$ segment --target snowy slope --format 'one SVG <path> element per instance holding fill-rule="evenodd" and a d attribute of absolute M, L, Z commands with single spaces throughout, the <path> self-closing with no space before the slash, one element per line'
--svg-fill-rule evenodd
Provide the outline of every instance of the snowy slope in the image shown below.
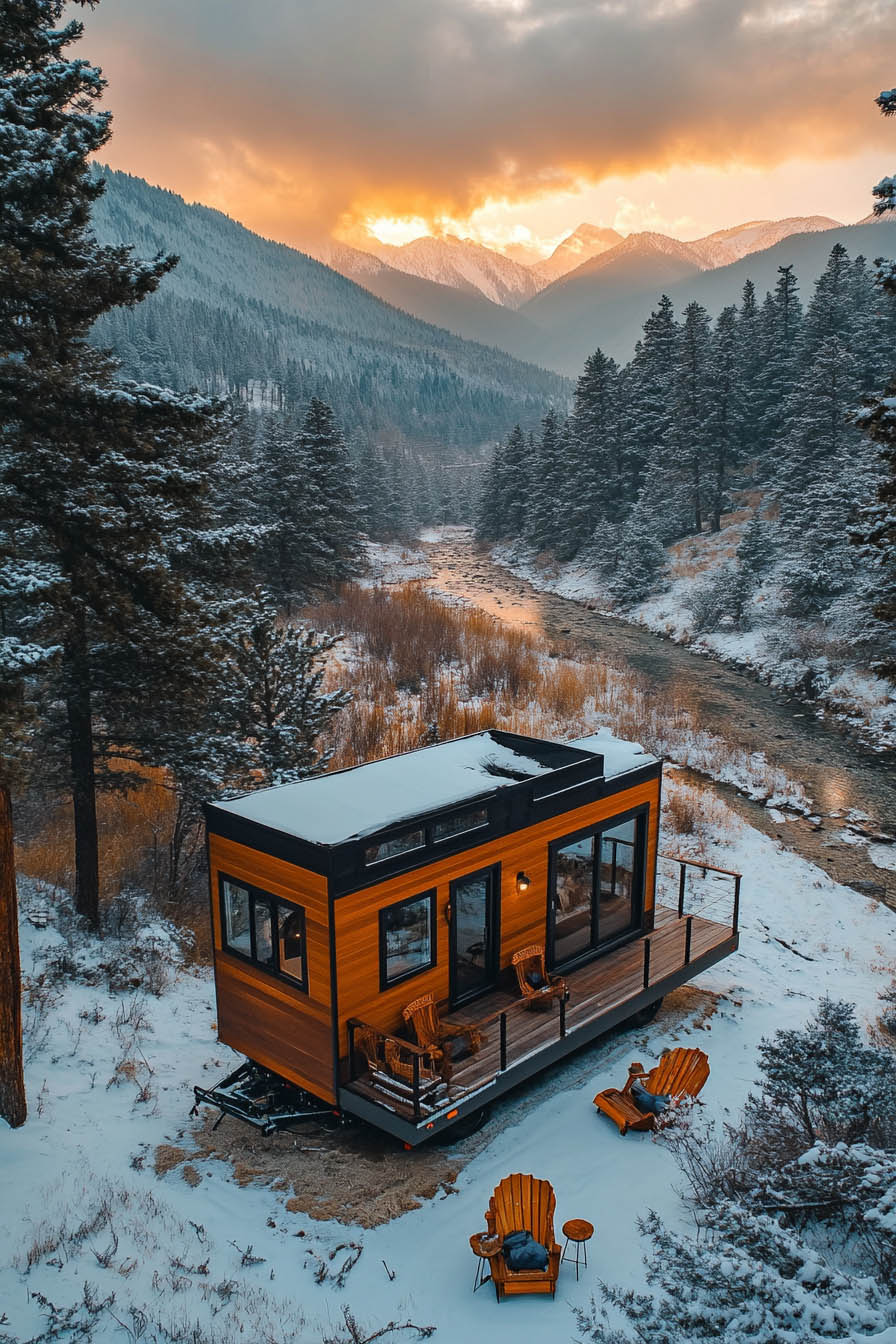
<path fill-rule="evenodd" d="M 622 236 L 614 229 L 583 223 L 556 247 L 551 255 L 530 266 L 530 270 L 545 285 L 553 282 L 593 257 L 613 247 L 623 241 Z"/>
<path fill-rule="evenodd" d="M 530 299 L 540 289 L 540 283 L 527 267 L 473 241 L 444 235 L 440 237 L 422 237 L 401 246 L 382 244 L 371 238 L 369 245 L 371 251 L 394 268 L 435 282 L 481 293 L 493 302 L 515 308 Z"/>
<path fill-rule="evenodd" d="M 214 1040 L 214 997 L 210 974 L 182 972 L 159 998 L 87 982 L 91 965 L 109 957 L 110 945 L 88 944 L 77 954 L 87 974 L 52 985 L 48 1004 L 28 1007 L 30 1119 L 19 1131 L 0 1130 L 0 1299 L 7 1335 L 30 1340 L 44 1328 L 49 1311 L 38 1294 L 61 1311 L 81 1303 L 77 1318 L 92 1321 L 95 1344 L 174 1337 L 199 1343 L 290 1339 L 298 1344 L 347 1339 L 342 1312 L 347 1307 L 370 1334 L 390 1321 L 434 1325 L 443 1344 L 487 1337 L 491 1344 L 518 1344 L 521 1328 L 534 1339 L 575 1339 L 572 1307 L 586 1307 L 599 1279 L 645 1290 L 638 1217 L 653 1208 L 673 1227 L 694 1226 L 678 1194 L 682 1178 L 664 1141 L 633 1133 L 623 1139 L 591 1104 L 597 1089 L 622 1083 L 629 1059 L 655 1060 L 665 1044 L 697 1045 L 708 1051 L 712 1073 L 702 1096 L 707 1117 L 735 1116 L 755 1078 L 757 1041 L 780 1027 L 802 1026 L 826 992 L 852 1000 L 866 1022 L 878 1013 L 877 992 L 886 986 L 896 917 L 758 834 L 721 809 L 708 853 L 723 866 L 744 870 L 741 951 L 699 978 L 691 1006 L 662 1014 L 649 1028 L 613 1034 L 503 1100 L 482 1142 L 444 1150 L 458 1172 L 453 1184 L 422 1192 L 422 1206 L 377 1228 L 348 1227 L 287 1209 L 290 1191 L 255 1182 L 250 1161 L 236 1173 L 224 1162 L 190 1155 L 191 1084 L 218 1078 L 235 1058 Z M 596 1225 L 587 1269 L 578 1282 L 569 1264 L 562 1268 L 557 1296 L 497 1304 L 488 1290 L 471 1294 L 474 1265 L 467 1238 L 483 1226 L 483 1211 L 498 1180 L 517 1169 L 550 1179 L 557 1195 L 556 1231 L 568 1217 L 586 1217 Z M 51 926 L 38 930 L 23 918 L 23 970 L 31 982 L 66 945 L 64 914 L 51 903 Z M 306 1148 L 309 1176 L 325 1139 L 309 1126 L 277 1141 L 281 1153 Z M 339 1280 L 339 1269 L 357 1254 L 357 1261 Z M 395 1159 L 384 1138 L 384 1161 Z"/>
<path fill-rule="evenodd" d="M 842 227 L 839 222 L 828 217 L 816 215 L 807 217 L 789 217 L 778 221 L 766 220 L 752 221 L 715 232 L 693 241 L 690 245 L 708 268 L 726 265 L 752 253 L 771 247 L 794 234 L 812 233 Z"/>

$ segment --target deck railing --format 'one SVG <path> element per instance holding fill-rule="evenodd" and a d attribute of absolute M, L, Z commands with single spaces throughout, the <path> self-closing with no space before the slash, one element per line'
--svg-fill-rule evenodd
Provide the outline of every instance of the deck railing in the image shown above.
<path fill-rule="evenodd" d="M 484 1040 L 479 1052 L 461 1061 L 437 1060 L 432 1051 L 353 1018 L 348 1024 L 349 1084 L 366 1077 L 382 1093 L 410 1110 L 415 1121 L 515 1066 L 532 1053 L 544 1050 L 577 1028 L 643 993 L 692 961 L 696 935 L 699 956 L 706 950 L 706 924 L 738 931 L 741 874 L 683 856 L 663 854 L 658 857 L 664 863 L 678 865 L 677 890 L 677 918 L 661 924 L 640 940 L 642 949 L 639 959 L 636 941 L 624 962 L 617 962 L 607 983 L 586 994 L 577 991 L 571 1003 L 559 998 L 557 1011 L 536 1012 L 522 997 L 467 1025 L 476 1027 Z M 689 887 L 690 869 L 711 880 L 730 879 L 730 890 L 710 899 L 699 899 Z M 721 920 L 714 913 L 723 901 L 727 908 Z M 364 1050 L 359 1049 L 360 1033 L 365 1032 Z M 358 1069 L 358 1057 L 364 1057 L 366 1067 Z M 576 971 L 568 973 L 574 988 Z M 668 911 L 676 908 L 663 902 Z"/>
<path fill-rule="evenodd" d="M 659 862 L 677 865 L 679 869 L 677 899 L 678 919 L 685 918 L 689 869 L 700 872 L 704 881 L 709 873 L 718 878 L 731 879 L 731 891 L 722 894 L 710 900 L 701 901 L 698 908 L 691 909 L 689 913 L 704 916 L 706 911 L 717 908 L 719 904 L 730 902 L 730 915 L 728 921 L 734 934 L 738 931 L 742 874 L 733 870 L 729 870 L 700 860 L 684 856 L 660 853 L 657 858 Z"/>

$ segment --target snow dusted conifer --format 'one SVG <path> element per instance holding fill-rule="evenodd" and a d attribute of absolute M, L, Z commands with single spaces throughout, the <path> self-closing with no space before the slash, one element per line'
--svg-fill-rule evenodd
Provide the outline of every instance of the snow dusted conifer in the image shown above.
<path fill-rule="evenodd" d="M 776 552 L 775 536 L 776 530 L 772 524 L 765 521 L 757 510 L 751 518 L 744 531 L 737 553 L 737 560 L 742 569 L 755 578 L 765 572 L 774 560 Z"/>
<path fill-rule="evenodd" d="M 720 532 L 722 511 L 728 506 L 728 483 L 738 444 L 739 397 L 738 368 L 739 348 L 737 310 L 729 305 L 720 313 L 712 339 L 708 376 L 709 385 L 706 412 L 706 466 L 708 476 L 706 494 L 712 532 Z"/>
<path fill-rule="evenodd" d="M 709 425 L 713 394 L 711 371 L 711 335 L 708 314 L 700 304 L 693 302 L 686 306 L 680 333 L 676 382 L 676 410 L 675 423 L 678 442 L 678 463 L 682 481 L 680 494 L 688 499 L 693 531 L 699 533 L 703 526 L 707 489 L 705 474 L 709 445 Z"/>
<path fill-rule="evenodd" d="M 361 522 L 351 461 L 346 445 L 331 408 L 318 397 L 312 397 L 302 424 L 301 443 L 307 473 L 302 501 L 307 511 L 306 531 L 308 563 L 307 582 L 310 587 L 328 587 L 352 576 L 361 566 L 360 526 Z"/>
<path fill-rule="evenodd" d="M 761 1072 L 761 1106 L 771 1106 L 787 1117 L 808 1147 L 818 1140 L 853 1143 L 868 1137 L 883 1114 L 893 1114 L 896 1071 L 892 1055 L 865 1045 L 853 1006 L 846 1002 L 825 998 L 820 1001 L 815 1017 L 802 1029 L 782 1029 L 760 1042 L 758 1053 Z"/>
<path fill-rule="evenodd" d="M 764 371 L 762 381 L 764 393 L 760 431 L 764 445 L 769 448 L 774 444 L 781 430 L 784 401 L 793 384 L 797 366 L 796 353 L 802 318 L 802 308 L 798 295 L 798 282 L 791 265 L 778 267 L 778 279 L 774 292 L 763 306 Z"/>
<path fill-rule="evenodd" d="M 557 522 L 558 492 L 560 487 L 561 457 L 561 435 L 562 427 L 557 413 L 552 406 L 543 419 L 541 437 L 536 449 L 531 479 L 529 523 L 526 532 L 527 539 L 538 549 L 551 549 L 556 540 L 555 526 Z"/>
<path fill-rule="evenodd" d="M 570 463 L 564 491 L 563 537 L 570 554 L 574 554 L 589 542 L 595 533 L 602 536 L 608 523 L 618 522 L 625 512 L 626 483 L 623 471 L 622 446 L 620 438 L 620 397 L 619 370 L 616 362 L 599 350 L 588 358 L 577 384 L 570 428 Z"/>
<path fill-rule="evenodd" d="M 259 588 L 243 605 L 226 630 L 216 715 L 232 725 L 234 738 L 246 745 L 246 776 L 257 784 L 281 784 L 298 780 L 323 769 L 329 757 L 318 748 L 318 740 L 335 715 L 352 699 L 348 691 L 325 692 L 326 655 L 339 643 L 340 636 L 321 634 L 308 627 L 288 625 L 280 620 L 275 603 Z"/>
<path fill-rule="evenodd" d="M 100 247 L 90 230 L 90 206 L 103 189 L 87 161 L 110 137 L 109 113 L 96 110 L 105 83 L 90 62 L 67 58 L 65 48 L 82 35 L 76 19 L 64 24 L 62 0 L 23 0 L 0 10 L 0 162 L 3 166 L 0 259 L 4 280 L 0 301 L 0 454 L 0 502 L 9 529 L 0 538 L 6 573 L 23 602 L 29 597 L 29 573 L 36 560 L 55 571 L 55 584 L 41 595 L 30 637 L 61 648 L 59 693 L 65 708 L 69 784 L 73 803 L 77 909 L 95 924 L 98 919 L 99 877 L 96 802 L 95 693 L 98 673 L 111 647 L 131 650 L 132 685 L 142 677 L 141 642 L 178 622 L 187 603 L 177 557 L 185 534 L 200 521 L 212 453 L 208 441 L 217 427 L 217 409 L 199 396 L 176 397 L 155 387 L 120 383 L 114 363 L 87 344 L 88 331 L 98 315 L 118 305 L 134 305 L 153 290 L 176 259 L 160 256 L 150 263 L 137 262 L 128 247 Z"/>
<path fill-rule="evenodd" d="M 883 674 L 896 680 L 896 374 L 893 374 L 883 394 L 869 401 L 856 421 L 876 449 L 883 470 L 877 488 L 875 501 L 865 508 L 852 536 L 869 574 L 867 605 L 882 630 L 877 665 Z M 879 261 L 877 277 L 891 324 L 896 311 L 896 265 Z M 887 191 L 881 184 L 873 190 L 877 200 L 874 213 L 882 215 L 896 208 L 896 178 L 889 178 Z M 885 116 L 896 114 L 896 89 L 881 92 L 876 102 Z"/>

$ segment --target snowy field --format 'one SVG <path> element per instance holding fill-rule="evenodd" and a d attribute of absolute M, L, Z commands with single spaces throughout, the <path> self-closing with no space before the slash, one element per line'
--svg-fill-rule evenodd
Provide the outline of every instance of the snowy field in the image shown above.
<path fill-rule="evenodd" d="M 598 1280 L 640 1287 L 644 1285 L 637 1217 L 654 1208 L 671 1224 L 688 1226 L 690 1216 L 676 1192 L 682 1179 L 663 1140 L 635 1134 L 623 1138 L 591 1105 L 596 1090 L 623 1082 L 630 1058 L 653 1062 L 665 1044 L 697 1044 L 708 1051 L 713 1072 L 703 1094 L 706 1115 L 735 1115 L 754 1079 L 756 1043 L 779 1027 L 802 1025 L 825 993 L 853 1001 L 864 1021 L 873 1022 L 894 972 L 894 913 L 830 878 L 729 814 L 717 828 L 716 862 L 744 871 L 741 950 L 696 982 L 719 999 L 712 1017 L 670 1027 L 661 1014 L 651 1028 L 612 1035 L 556 1069 L 542 1100 L 463 1168 L 455 1187 L 392 1222 L 369 1231 L 286 1211 L 287 1192 L 237 1183 L 229 1166 L 211 1159 L 154 1170 L 160 1144 L 188 1146 L 192 1083 L 215 1081 L 236 1058 L 215 1042 L 211 974 L 180 969 L 157 997 L 138 987 L 110 994 L 103 974 L 91 985 L 83 977 L 104 958 L 126 955 L 127 943 L 69 947 L 53 903 L 30 888 L 23 893 L 23 971 L 31 982 L 62 952 L 82 967 L 79 979 L 70 963 L 56 986 L 32 995 L 27 1009 L 29 1121 L 19 1131 L 0 1130 L 0 1338 L 30 1341 L 74 1307 L 64 1338 L 74 1322 L 92 1321 L 96 1341 L 138 1339 L 324 1341 L 349 1339 L 342 1312 L 348 1307 L 368 1335 L 391 1321 L 436 1327 L 436 1337 L 453 1344 L 484 1336 L 493 1344 L 525 1338 L 576 1339 L 572 1306 L 586 1306 Z M 596 1224 L 589 1269 L 578 1282 L 569 1264 L 562 1269 L 556 1298 L 518 1298 L 497 1304 L 490 1287 L 471 1295 L 475 1264 L 467 1238 L 484 1227 L 483 1212 L 495 1183 L 517 1169 L 550 1179 L 557 1195 L 556 1233 L 567 1218 L 584 1217 Z M 47 906 L 48 927 L 36 928 L 28 918 Z M 296 1144 L 316 1144 L 309 1126 L 297 1135 Z"/>

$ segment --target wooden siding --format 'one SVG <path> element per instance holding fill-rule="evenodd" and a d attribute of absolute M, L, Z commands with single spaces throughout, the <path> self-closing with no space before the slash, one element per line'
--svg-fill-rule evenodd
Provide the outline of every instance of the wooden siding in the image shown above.
<path fill-rule="evenodd" d="M 331 1024 L 331 983 L 327 884 L 325 877 L 213 834 L 208 837 L 219 1040 L 328 1101 L 335 1102 Z M 223 949 L 218 878 L 222 873 L 299 904 L 305 910 L 308 989 L 306 993 Z"/>
<path fill-rule="evenodd" d="M 401 1027 L 401 1008 L 416 996 L 431 991 L 441 1003 L 449 997 L 449 926 L 445 918 L 451 880 L 493 865 L 501 864 L 500 923 L 500 970 L 509 966 L 513 952 L 532 942 L 545 942 L 547 913 L 548 842 L 649 804 L 646 854 L 644 928 L 652 927 L 659 818 L 659 779 L 653 779 L 623 791 L 390 879 L 369 888 L 340 897 L 333 905 L 340 1029 L 340 1055 L 347 1053 L 347 1019 L 357 1017 L 389 1033 Z M 379 912 L 383 907 L 435 887 L 436 891 L 436 966 L 381 993 L 379 963 Z M 525 893 L 517 892 L 517 873 L 524 870 L 532 881 Z"/>

